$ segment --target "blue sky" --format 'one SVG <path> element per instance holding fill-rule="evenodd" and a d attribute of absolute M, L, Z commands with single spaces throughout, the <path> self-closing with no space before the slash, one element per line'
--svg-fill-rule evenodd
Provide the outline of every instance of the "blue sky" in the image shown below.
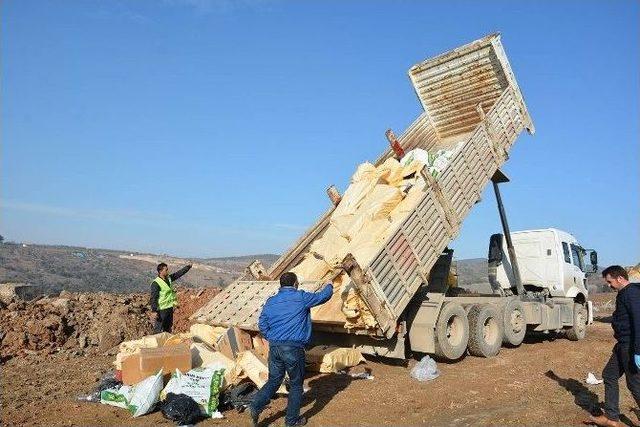
<path fill-rule="evenodd" d="M 284 251 L 329 205 L 324 188 L 333 183 L 343 190 L 357 163 L 374 159 L 387 146 L 383 131 L 392 127 L 398 135 L 422 110 L 405 73 L 414 63 L 499 30 L 536 126 L 536 136 L 521 135 L 504 169 L 513 181 L 502 188 L 513 230 L 554 226 L 572 232 L 586 246 L 598 249 L 603 263 L 635 264 L 640 261 L 638 42 L 639 3 L 635 1 L 435 2 L 319 2 L 191 0 L 141 1 L 50 1 L 6 0 L 1 9 L 2 134 L 0 233 L 10 240 L 135 250 L 201 257 Z M 455 247 L 459 258 L 485 256 L 489 235 L 500 230 L 493 197 L 489 190 L 466 221 Z"/>

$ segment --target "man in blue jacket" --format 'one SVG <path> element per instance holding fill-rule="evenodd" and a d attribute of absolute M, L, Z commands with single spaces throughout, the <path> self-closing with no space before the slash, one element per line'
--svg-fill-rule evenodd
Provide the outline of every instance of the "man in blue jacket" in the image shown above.
<path fill-rule="evenodd" d="M 301 426 L 306 424 L 306 419 L 300 416 L 300 409 L 303 391 L 303 383 L 305 371 L 305 346 L 310 342 L 312 329 L 310 308 L 323 304 L 331 298 L 333 291 L 333 284 L 327 284 L 321 291 L 314 293 L 298 290 L 298 281 L 296 275 L 290 271 L 280 276 L 280 288 L 278 293 L 267 300 L 262 310 L 258 324 L 260 331 L 269 343 L 269 374 L 267 383 L 259 390 L 249 408 L 249 412 L 254 426 L 258 423 L 259 415 L 274 395 L 284 379 L 286 371 L 289 377 L 290 384 L 285 422 L 286 426 Z"/>
<path fill-rule="evenodd" d="M 629 282 L 628 273 L 623 267 L 615 265 L 603 270 L 602 275 L 610 287 L 618 292 L 616 299 L 616 307 L 612 317 L 612 326 L 617 342 L 613 348 L 613 352 L 602 373 L 605 390 L 604 414 L 597 417 L 591 417 L 592 421 L 598 425 L 611 427 L 622 426 L 620 422 L 619 401 L 619 379 L 624 374 L 626 379 L 626 383 L 638 406 L 640 405 L 640 284 Z"/>

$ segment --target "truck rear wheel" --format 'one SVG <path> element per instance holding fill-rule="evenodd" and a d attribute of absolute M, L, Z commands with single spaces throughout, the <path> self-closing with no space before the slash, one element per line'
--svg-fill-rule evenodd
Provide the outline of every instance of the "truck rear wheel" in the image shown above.
<path fill-rule="evenodd" d="M 511 300 L 503 307 L 503 336 L 502 340 L 504 345 L 515 347 L 519 346 L 523 342 L 526 332 L 526 321 L 523 303 L 517 300 Z"/>
<path fill-rule="evenodd" d="M 468 314 L 470 331 L 469 334 L 469 354 L 481 357 L 491 357 L 498 354 L 502 345 L 503 331 L 503 321 L 497 308 L 490 304 L 477 305 L 472 307 Z"/>
<path fill-rule="evenodd" d="M 454 303 L 446 303 L 443 307 L 436 325 L 435 336 L 436 334 L 435 351 L 436 356 L 450 360 L 456 360 L 463 356 L 469 340 L 469 325 L 467 315 L 461 305 Z"/>
<path fill-rule="evenodd" d="M 584 305 L 578 303 L 574 303 L 573 310 L 573 326 L 566 331 L 566 335 L 569 340 L 576 341 L 583 339 L 586 335 L 587 324 L 588 318 L 587 311 Z"/>

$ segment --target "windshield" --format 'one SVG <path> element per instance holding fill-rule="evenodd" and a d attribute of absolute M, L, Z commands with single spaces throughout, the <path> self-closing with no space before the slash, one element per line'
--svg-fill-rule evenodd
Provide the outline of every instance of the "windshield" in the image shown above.
<path fill-rule="evenodd" d="M 584 258 L 583 260 L 584 251 L 582 248 L 574 244 L 570 244 L 571 249 L 572 259 L 574 265 L 578 267 L 582 271 L 584 271 Z"/>

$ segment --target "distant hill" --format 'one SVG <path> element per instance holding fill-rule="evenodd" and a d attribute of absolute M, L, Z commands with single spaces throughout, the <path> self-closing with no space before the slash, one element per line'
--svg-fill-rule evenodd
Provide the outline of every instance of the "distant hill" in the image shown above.
<path fill-rule="evenodd" d="M 115 293 L 140 292 L 148 290 L 149 284 L 156 274 L 155 268 L 158 262 L 163 261 L 168 263 L 172 272 L 186 264 L 188 260 L 171 256 L 79 247 L 39 245 L 27 245 L 3 242 L 0 246 L 0 283 L 15 282 L 29 283 L 41 286 L 52 291 L 68 290 L 78 292 L 93 292 L 102 291 Z M 249 262 L 259 258 L 266 267 L 279 257 L 270 253 L 262 255 L 201 259 L 192 259 L 195 267 L 177 283 L 189 287 L 200 287 L 225 286 L 239 276 Z"/>
<path fill-rule="evenodd" d="M 198 259 L 200 260 L 197 260 L 205 264 L 218 266 L 233 271 L 237 271 L 239 275 L 250 263 L 256 260 L 260 260 L 265 267 L 268 267 L 274 263 L 279 257 L 279 255 L 271 254 L 260 254 L 258 255 L 251 255 L 227 257 Z"/>
<path fill-rule="evenodd" d="M 140 292 L 147 291 L 149 284 L 156 274 L 155 267 L 161 261 L 168 263 L 172 272 L 184 265 L 190 260 L 171 256 L 122 251 L 63 246 L 29 245 L 10 243 L 2 243 L 0 247 L 0 283 L 14 282 L 29 283 L 42 286 L 52 291 L 68 290 L 78 292 L 92 292 L 103 291 L 115 293 Z M 258 258 L 267 268 L 279 258 L 275 253 L 226 257 L 191 259 L 195 267 L 179 281 L 180 285 L 190 287 L 225 287 L 242 273 L 247 265 Z M 487 261 L 484 257 L 474 259 L 456 260 L 459 286 L 481 292 L 490 292 L 487 274 Z M 609 290 L 599 274 L 588 276 L 587 282 L 590 292 L 605 292 Z"/>
<path fill-rule="evenodd" d="M 234 262 L 242 262 L 247 264 L 257 259 L 262 261 L 262 263 L 266 265 L 270 265 L 276 261 L 280 256 L 275 254 L 260 254 L 258 255 L 253 255 L 235 256 L 229 257 L 207 258 L 201 259 L 202 261 L 219 262 L 227 262 L 225 261 Z"/>

